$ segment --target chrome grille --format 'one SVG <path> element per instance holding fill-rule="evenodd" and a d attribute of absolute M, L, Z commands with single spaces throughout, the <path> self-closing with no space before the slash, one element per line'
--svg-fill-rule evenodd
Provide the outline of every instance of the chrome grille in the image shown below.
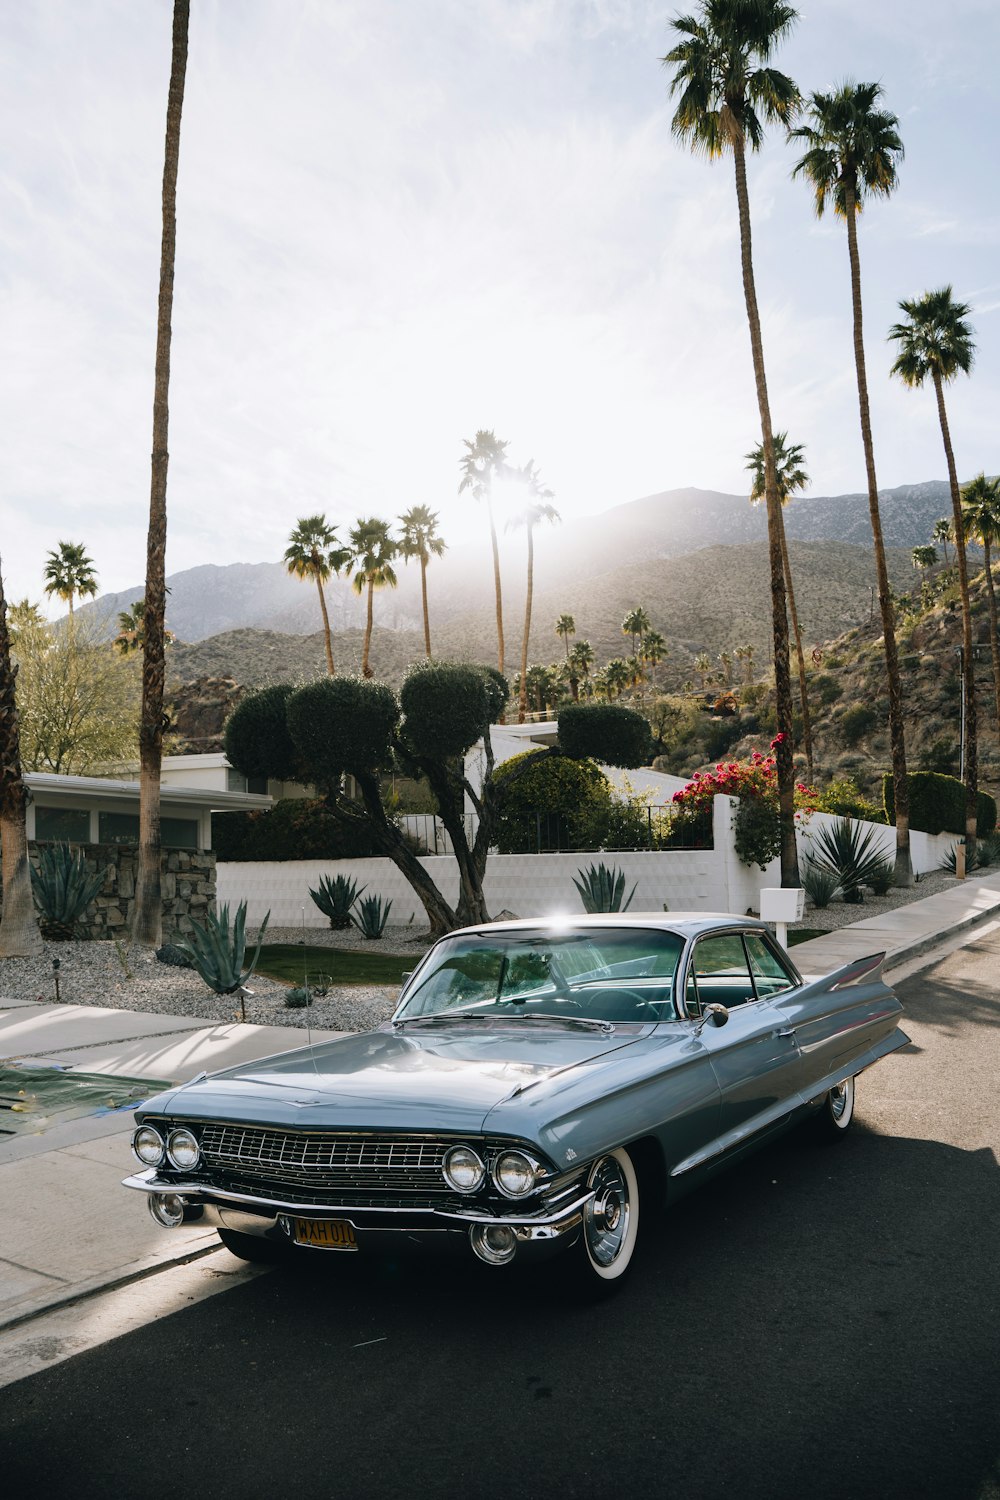
<path fill-rule="evenodd" d="M 240 1180 L 241 1186 L 266 1183 L 358 1193 L 376 1191 L 380 1194 L 448 1193 L 440 1166 L 451 1140 L 424 1136 L 387 1136 L 277 1131 L 253 1126 L 206 1124 L 199 1133 L 205 1165 L 217 1179 Z"/>

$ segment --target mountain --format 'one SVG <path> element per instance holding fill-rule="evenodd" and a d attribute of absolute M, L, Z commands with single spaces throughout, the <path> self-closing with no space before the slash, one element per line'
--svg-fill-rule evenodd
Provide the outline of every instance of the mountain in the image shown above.
<path fill-rule="evenodd" d="M 635 569 L 635 583 L 622 579 L 625 607 L 655 587 L 669 603 L 676 593 L 662 565 L 718 547 L 762 543 L 767 539 L 764 507 L 750 505 L 746 497 L 688 488 L 648 496 L 538 533 L 536 581 L 545 609 L 571 609 L 597 635 L 586 609 L 593 581 Z M 319 618 L 315 586 L 289 576 L 281 562 L 206 564 L 169 576 L 168 622 L 181 641 L 192 643 L 230 631 L 249 628 L 296 635 L 314 632 Z M 487 610 L 492 596 L 492 578 L 484 528 L 483 545 L 457 547 L 432 563 L 428 576 L 432 613 L 439 630 Z M 860 494 L 799 498 L 784 511 L 787 534 L 792 541 L 849 545 L 870 556 L 871 540 L 867 496 Z M 944 480 L 883 490 L 880 503 L 886 546 L 905 550 L 928 542 L 935 519 L 950 512 L 949 490 Z M 400 567 L 400 588 L 375 595 L 375 619 L 384 629 L 408 631 L 420 629 L 419 569 Z M 346 579 L 333 579 L 326 590 L 335 633 L 363 627 L 364 603 Z M 522 587 L 523 538 L 502 539 L 506 614 L 516 639 L 517 596 Z M 143 595 L 141 585 L 78 607 L 78 615 L 92 610 L 113 629 L 116 614 Z M 703 614 L 698 597 L 679 583 L 677 597 L 684 595 L 688 637 L 698 638 Z M 752 552 L 747 552 L 748 579 L 758 571 Z M 748 580 L 748 594 L 757 608 L 759 592 Z M 702 576 L 712 578 L 713 568 L 706 564 Z M 803 593 L 803 612 L 813 608 Z"/>

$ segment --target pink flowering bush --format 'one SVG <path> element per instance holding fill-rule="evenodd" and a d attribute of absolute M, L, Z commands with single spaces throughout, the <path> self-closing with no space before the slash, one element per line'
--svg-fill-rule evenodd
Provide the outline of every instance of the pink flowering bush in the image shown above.
<path fill-rule="evenodd" d="M 778 818 L 777 757 L 755 751 L 744 761 L 719 762 L 712 771 L 696 772 L 687 786 L 673 795 L 672 801 L 681 817 L 710 811 L 714 796 L 723 795 L 738 798 L 740 802 L 734 829 L 737 856 L 747 865 L 758 865 L 763 869 L 780 850 L 780 836 Z M 795 804 L 797 815 L 815 810 L 820 799 L 817 791 L 802 782 L 795 782 Z M 778 734 L 771 742 L 771 752 L 775 751 L 784 737 Z"/>

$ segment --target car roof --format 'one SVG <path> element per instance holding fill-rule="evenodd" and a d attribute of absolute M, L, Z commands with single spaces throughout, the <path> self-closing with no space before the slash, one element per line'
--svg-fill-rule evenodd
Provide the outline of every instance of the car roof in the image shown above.
<path fill-rule="evenodd" d="M 770 931 L 770 925 L 756 917 L 725 913 L 683 911 L 642 913 L 630 911 L 616 914 L 550 914 L 529 919 L 518 919 L 467 927 L 447 935 L 487 935 L 501 932 L 536 931 L 540 929 L 645 928 L 654 928 L 674 932 L 687 938 L 701 933 L 738 927 Z"/>

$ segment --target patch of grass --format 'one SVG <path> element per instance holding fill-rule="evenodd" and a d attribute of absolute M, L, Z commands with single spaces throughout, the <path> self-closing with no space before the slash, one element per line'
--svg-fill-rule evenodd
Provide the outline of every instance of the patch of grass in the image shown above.
<path fill-rule="evenodd" d="M 295 985 L 302 985 L 304 967 L 311 983 L 315 983 L 319 975 L 329 976 L 332 986 L 369 984 L 401 985 L 403 974 L 415 968 L 421 954 L 415 953 L 412 958 L 389 954 L 346 951 L 324 946 L 288 944 L 265 944 L 261 950 L 258 973 Z"/>
<path fill-rule="evenodd" d="M 789 947 L 794 946 L 800 943 L 816 938 L 828 935 L 825 929 L 818 929 L 802 928 L 788 931 L 788 943 Z"/>

